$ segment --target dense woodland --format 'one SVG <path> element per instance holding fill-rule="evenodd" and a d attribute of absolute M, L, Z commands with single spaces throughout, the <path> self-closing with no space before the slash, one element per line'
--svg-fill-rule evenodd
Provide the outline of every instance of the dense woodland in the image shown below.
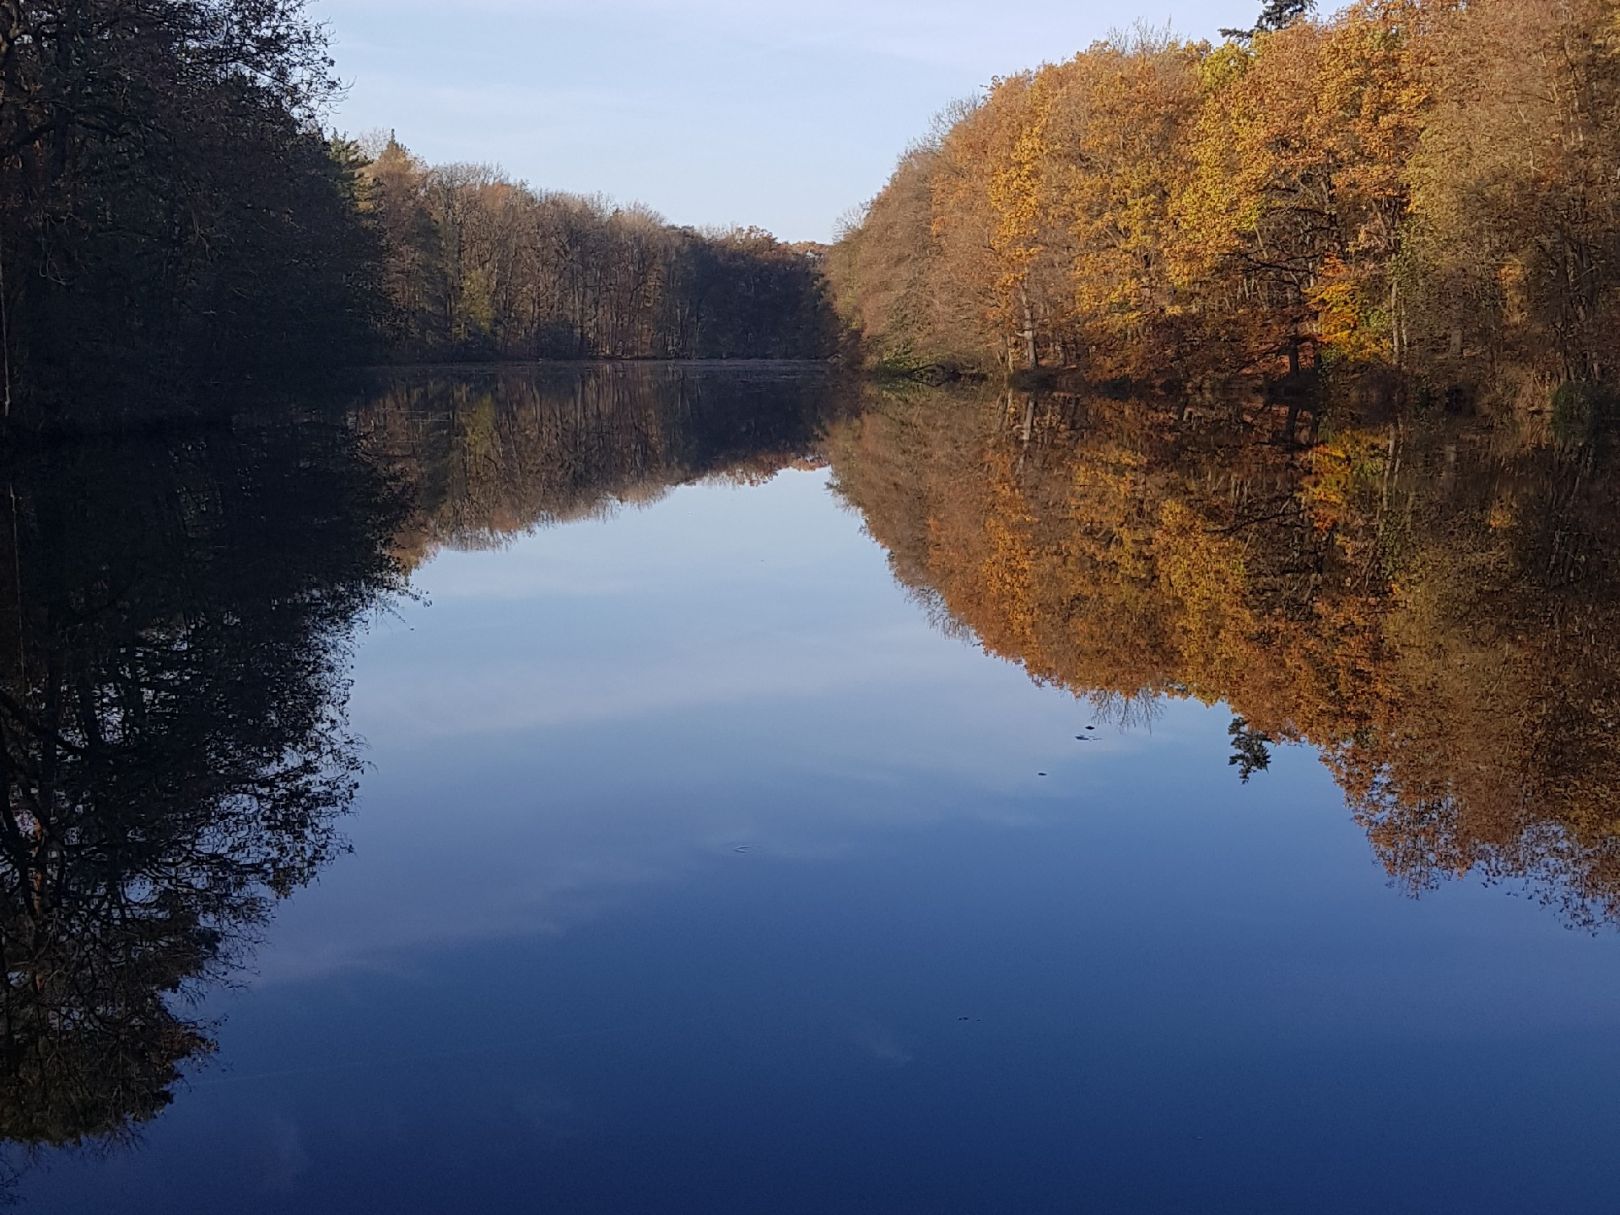
<path fill-rule="evenodd" d="M 95 393 L 137 395 L 144 387 L 298 362 L 331 363 L 364 336 L 371 244 L 358 212 L 352 148 L 323 137 L 318 118 L 337 85 L 319 32 L 291 0 L 21 0 L 0 5 L 0 243 L 6 413 Z"/>
<path fill-rule="evenodd" d="M 200 385 L 396 359 L 827 357 L 853 338 L 878 362 L 990 368 L 1076 367 L 1093 378 L 1193 382 L 1341 367 L 1378 368 L 1450 393 L 1480 388 L 1578 413 L 1609 405 L 1620 319 L 1620 0 L 1362 0 L 1320 17 L 1312 0 L 1265 0 L 1256 24 L 1211 44 L 1143 29 L 1096 45 L 1070 60 L 996 81 L 983 97 L 948 110 L 831 249 L 786 245 L 755 229 L 708 233 L 670 225 L 645 208 L 535 189 L 482 165 L 426 166 L 391 137 L 355 142 L 323 128 L 338 86 L 323 33 L 299 0 L 15 0 L 0 5 L 0 366 L 6 415 L 46 425 L 81 408 L 117 412 Z"/>
<path fill-rule="evenodd" d="M 1269 0 L 1255 26 L 1210 45 L 1139 33 L 1005 81 L 946 115 L 831 251 L 672 226 L 644 209 L 533 189 L 487 167 L 424 165 L 392 138 L 351 142 L 323 128 L 336 83 L 322 36 L 298 0 L 0 0 L 0 384 L 6 417 L 30 425 L 149 412 L 205 386 L 364 361 L 827 356 L 852 332 L 874 360 L 987 368 L 1073 367 L 1113 380 L 1212 380 L 1347 368 L 1556 407 L 1541 432 L 1348 399 L 1331 373 L 1309 421 L 1241 394 L 1036 394 L 991 387 L 849 386 L 830 377 L 631 366 L 398 376 L 335 425 L 270 426 L 1 453 L 0 660 L 0 1138 L 38 1145 L 101 1142 L 159 1114 L 187 1063 L 213 1044 L 182 998 L 246 962 L 257 926 L 338 852 L 362 757 L 345 723 L 349 650 L 358 624 L 440 546 L 485 547 L 540 526 L 632 507 L 697 479 L 758 480 L 821 463 L 935 622 L 1125 721 L 1177 696 L 1231 707 L 1234 779 L 1263 779 L 1273 747 L 1299 741 L 1319 748 L 1393 879 L 1415 891 L 1469 871 L 1525 885 L 1578 925 L 1619 921 L 1620 515 L 1612 429 L 1599 424 L 1620 365 L 1620 0 L 1363 0 L 1319 20 L 1303 0 Z"/>
<path fill-rule="evenodd" d="M 826 356 L 837 331 L 823 287 L 817 249 L 785 245 L 756 228 L 715 233 L 673 227 L 644 207 L 616 207 L 600 198 L 534 191 L 483 166 L 428 167 L 390 138 L 362 171 L 364 213 L 380 230 L 384 248 L 381 328 L 390 351 L 405 357 L 785 358 Z"/>
<path fill-rule="evenodd" d="M 373 148 L 326 133 L 322 124 L 339 87 L 322 31 L 299 0 L 15 0 L 0 5 L 0 329 L 5 415 L 44 425 L 80 410 L 123 415 L 215 383 L 391 359 L 533 357 L 824 357 L 836 333 L 814 249 L 785 246 L 757 230 L 702 232 L 670 226 L 645 209 L 532 190 L 482 166 L 423 166 L 390 139 Z"/>
<path fill-rule="evenodd" d="M 1318 20 L 1312 0 L 1268 0 L 1256 26 L 1211 45 L 1144 29 L 1096 45 L 1070 60 L 996 81 L 986 96 L 951 109 L 904 157 L 885 189 L 852 222 L 828 262 L 840 307 L 880 361 L 1011 367 L 1078 366 L 1095 377 L 1195 381 L 1324 365 L 1396 368 L 1444 387 L 1508 383 L 1541 396 L 1563 381 L 1577 399 L 1616 375 L 1616 334 L 1620 332 L 1620 2 L 1606 0 L 1361 0 Z"/>

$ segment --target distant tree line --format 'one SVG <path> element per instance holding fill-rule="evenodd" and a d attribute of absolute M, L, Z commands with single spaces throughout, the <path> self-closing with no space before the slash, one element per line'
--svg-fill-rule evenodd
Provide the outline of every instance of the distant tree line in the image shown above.
<path fill-rule="evenodd" d="M 984 98 L 959 105 L 904 156 L 888 185 L 852 221 L 828 259 L 840 309 L 875 359 L 1011 367 L 1078 365 L 1099 376 L 1183 380 L 1341 364 L 1383 366 L 1453 384 L 1514 382 L 1538 392 L 1561 380 L 1578 396 L 1620 372 L 1620 2 L 1602 0 L 1360 0 L 1322 20 L 1309 0 L 1268 0 L 1253 28 L 1229 31 L 1219 46 L 1146 31 L 1100 43 L 1069 61 L 996 81 Z"/>
<path fill-rule="evenodd" d="M 379 227 L 384 248 L 382 325 L 390 350 L 409 357 L 793 358 L 830 354 L 835 327 L 815 247 L 786 245 L 755 228 L 708 232 L 672 226 L 644 206 L 617 207 L 602 198 L 533 190 L 484 165 L 427 166 L 390 137 L 363 171 L 365 212 Z"/>
<path fill-rule="evenodd" d="M 670 227 L 645 210 L 530 190 L 483 168 L 426 168 L 391 141 L 371 154 L 323 130 L 322 120 L 338 87 L 323 31 L 298 0 L 0 0 L 0 408 L 9 417 L 45 422 L 72 412 L 113 413 L 207 383 L 397 357 L 818 357 L 828 352 L 834 328 L 813 249 L 786 246 L 755 230 L 711 234 Z"/>

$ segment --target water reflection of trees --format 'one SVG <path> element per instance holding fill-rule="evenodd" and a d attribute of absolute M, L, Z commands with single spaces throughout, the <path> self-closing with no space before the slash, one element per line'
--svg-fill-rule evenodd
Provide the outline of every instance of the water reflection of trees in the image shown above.
<path fill-rule="evenodd" d="M 653 498 L 672 485 L 711 476 L 756 481 L 813 456 L 831 395 L 825 377 L 762 371 L 702 373 L 676 368 L 594 368 L 399 384 L 373 398 L 349 421 L 66 448 L 0 465 L 0 941 L 7 980 L 0 992 L 0 1139 L 34 1146 L 116 1141 L 165 1108 L 187 1062 L 213 1049 L 192 999 L 241 964 L 274 903 L 309 881 L 343 844 L 338 827 L 354 796 L 361 753 L 345 722 L 350 644 L 360 618 L 403 584 L 403 568 L 437 545 L 487 545 L 524 529 Z"/>
<path fill-rule="evenodd" d="M 732 369 L 630 364 L 495 371 L 474 378 L 422 376 L 397 380 L 379 389 L 358 411 L 358 425 L 369 451 L 395 469 L 412 494 L 415 508 L 398 544 L 413 565 L 441 546 L 477 549 L 537 527 L 608 513 L 619 506 L 654 502 L 674 486 L 710 477 L 759 482 L 794 464 L 814 461 L 826 420 L 837 413 L 846 394 L 829 373 L 798 367 Z"/>
<path fill-rule="evenodd" d="M 828 442 L 838 485 L 887 549 L 898 580 L 1034 676 L 1125 712 L 1169 694 L 1232 706 L 1235 767 L 1255 775 L 1269 741 L 1306 741 L 1319 747 L 1394 880 L 1417 891 L 1455 874 L 1521 883 L 1577 924 L 1620 918 L 1620 646 L 1620 537 L 1614 474 L 1600 450 L 1502 438 L 1481 425 L 1433 415 L 1369 422 L 1330 411 L 1318 442 L 1302 447 L 1276 442 L 1280 417 L 1255 405 L 1164 406 L 1066 396 L 889 393 Z"/>
<path fill-rule="evenodd" d="M 337 823 L 353 796 L 359 755 L 344 723 L 348 645 L 357 619 L 399 580 L 388 550 L 395 514 L 386 485 L 357 458 L 352 436 L 336 428 L 293 435 L 272 430 L 70 449 L 9 463 L 0 502 L 0 941 L 7 979 L 0 994 L 0 1137 L 32 1144 L 72 1144 L 118 1136 L 163 1108 L 186 1060 L 211 1049 L 207 1028 L 188 1015 L 187 997 L 235 965 L 273 902 L 308 881 L 341 844 Z"/>

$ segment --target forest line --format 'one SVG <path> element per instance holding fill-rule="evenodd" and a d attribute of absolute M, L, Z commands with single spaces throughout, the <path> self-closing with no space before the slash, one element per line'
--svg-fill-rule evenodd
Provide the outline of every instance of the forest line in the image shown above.
<path fill-rule="evenodd" d="M 1072 367 L 1090 378 L 1181 385 L 1345 367 L 1382 370 L 1446 394 L 1491 394 L 1584 417 L 1612 407 L 1620 320 L 1620 0 L 1361 0 L 1322 18 L 1311 0 L 1265 0 L 1257 25 L 1209 43 L 1143 30 L 1099 43 L 1069 60 L 1005 78 L 945 115 L 831 247 L 786 244 L 755 228 L 708 232 L 670 224 L 644 207 L 533 188 L 484 165 L 426 165 L 391 137 L 356 142 L 322 126 L 341 88 L 323 30 L 300 0 L 0 0 L 0 383 L 5 417 L 44 426 L 80 410 L 132 415 L 200 388 L 370 362 L 574 358 L 823 358 L 850 351 L 879 364 L 989 370 Z"/>
<path fill-rule="evenodd" d="M 671 225 L 649 208 L 569 193 L 538 191 L 482 165 L 429 166 L 391 137 L 364 158 L 358 172 L 361 219 L 374 225 L 381 249 L 378 326 L 388 352 L 404 358 L 817 358 L 832 353 L 836 327 L 822 287 L 818 246 L 785 244 L 755 227 L 712 232 Z"/>
<path fill-rule="evenodd" d="M 139 418 L 214 386 L 378 361 L 555 358 L 822 358 L 837 336 L 815 249 L 785 244 L 756 229 L 705 231 L 671 225 L 645 208 L 529 188 L 481 165 L 427 166 L 390 138 L 367 144 L 328 132 L 323 124 L 341 89 L 325 31 L 300 0 L 0 0 L 0 412 L 27 425 Z"/>
<path fill-rule="evenodd" d="M 1614 379 L 1620 318 L 1620 4 L 1610 0 L 1366 0 L 1319 19 L 1312 0 L 1268 0 L 1257 25 L 1214 44 L 1143 29 L 1099 43 L 1070 60 L 998 80 L 983 98 L 958 104 L 906 153 L 886 187 L 850 223 L 828 261 L 838 303 L 878 362 L 976 367 L 1078 366 L 1093 377 L 1186 382 L 1331 365 L 1390 368 L 1439 385 L 1541 393 L 1562 382 L 1571 408 L 1592 403 L 1591 384 Z"/>

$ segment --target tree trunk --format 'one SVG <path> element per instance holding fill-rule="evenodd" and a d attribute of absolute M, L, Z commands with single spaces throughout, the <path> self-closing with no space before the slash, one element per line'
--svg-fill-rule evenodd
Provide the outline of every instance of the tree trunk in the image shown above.
<path fill-rule="evenodd" d="M 1026 369 L 1033 370 L 1039 366 L 1039 356 L 1036 338 L 1036 330 L 1032 305 L 1028 293 L 1027 282 L 1020 282 L 1019 293 L 1022 324 L 1021 338 Z"/>

